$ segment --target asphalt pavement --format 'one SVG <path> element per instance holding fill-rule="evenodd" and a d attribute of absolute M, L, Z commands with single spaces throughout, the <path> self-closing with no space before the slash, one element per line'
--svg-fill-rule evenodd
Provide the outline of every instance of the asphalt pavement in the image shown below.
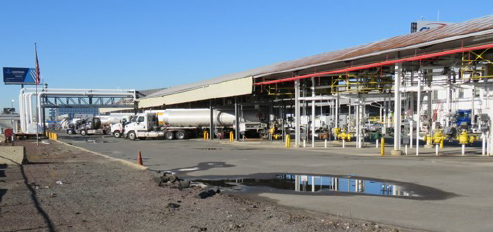
<path fill-rule="evenodd" d="M 365 149 L 333 147 L 325 148 L 319 143 L 317 148 L 300 148 L 284 149 L 280 143 L 251 142 L 226 144 L 218 141 L 188 140 L 181 141 L 155 140 L 140 140 L 136 141 L 98 136 L 62 136 L 61 141 L 113 157 L 132 161 L 136 160 L 138 152 L 142 153 L 144 164 L 152 170 L 188 170 L 187 176 L 203 177 L 208 176 L 222 176 L 226 177 L 248 175 L 258 173 L 284 173 L 344 176 L 348 175 L 366 178 L 408 183 L 439 190 L 444 193 L 441 197 L 431 199 L 423 198 L 418 199 L 364 195 L 327 195 L 291 194 L 272 192 L 260 192 L 259 195 L 282 205 L 305 209 L 353 218 L 377 222 L 409 228 L 436 231 L 493 231 L 493 224 L 491 220 L 493 213 L 493 158 L 477 155 L 481 152 L 468 147 L 468 156 L 447 155 L 436 157 L 432 155 L 418 156 L 382 157 L 377 155 L 379 151 L 372 145 Z M 205 168 L 203 164 L 220 164 Z"/>

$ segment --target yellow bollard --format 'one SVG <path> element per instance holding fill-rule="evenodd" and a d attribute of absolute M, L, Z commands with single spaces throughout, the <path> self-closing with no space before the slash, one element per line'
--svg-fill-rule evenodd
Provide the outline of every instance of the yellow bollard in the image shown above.
<path fill-rule="evenodd" d="M 380 152 L 381 156 L 384 156 L 385 150 L 385 140 L 382 136 L 381 141 L 381 147 Z"/>
<path fill-rule="evenodd" d="M 439 148 L 442 149 L 443 147 L 444 139 L 442 138 L 440 142 Z"/>
<path fill-rule="evenodd" d="M 230 141 L 233 142 L 234 140 L 234 135 L 232 130 L 230 133 Z"/>
<path fill-rule="evenodd" d="M 290 135 L 286 135 L 285 143 L 285 147 L 288 148 L 290 148 Z"/>
<path fill-rule="evenodd" d="M 51 139 L 52 139 L 52 133 L 50 132 L 48 132 L 48 138 Z"/>
<path fill-rule="evenodd" d="M 55 133 L 55 140 L 58 140 L 58 133 Z"/>

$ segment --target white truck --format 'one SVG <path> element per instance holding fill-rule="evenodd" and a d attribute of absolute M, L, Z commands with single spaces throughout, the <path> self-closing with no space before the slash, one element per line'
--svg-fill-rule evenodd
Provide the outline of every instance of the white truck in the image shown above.
<path fill-rule="evenodd" d="M 204 131 L 209 129 L 211 120 L 210 109 L 172 109 L 153 111 L 147 111 L 135 116 L 135 120 L 125 126 L 123 134 L 124 138 L 132 140 L 140 138 L 165 138 L 169 140 L 175 139 L 186 139 L 192 137 L 199 137 Z M 214 132 L 216 136 L 221 137 L 235 129 L 235 117 L 234 110 L 225 110 L 213 109 L 213 116 Z M 260 121 L 258 112 L 254 110 L 246 110 L 242 112 L 240 123 L 240 131 L 255 130 L 259 133 L 264 133 L 267 129 L 267 124 Z"/>
<path fill-rule="evenodd" d="M 123 116 L 119 122 L 111 124 L 111 133 L 114 137 L 119 138 L 123 135 L 124 129 L 126 124 L 132 122 L 132 120 L 135 120 L 135 116 L 134 115 L 130 115 L 128 116 Z"/>

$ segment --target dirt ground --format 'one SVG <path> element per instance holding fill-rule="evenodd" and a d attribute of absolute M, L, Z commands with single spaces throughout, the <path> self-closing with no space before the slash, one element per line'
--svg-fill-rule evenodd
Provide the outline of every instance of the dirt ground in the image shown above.
<path fill-rule="evenodd" d="M 410 230 L 311 212 L 295 209 L 281 207 L 252 196 L 241 196 L 221 193 L 205 199 L 201 199 L 196 196 L 205 189 L 198 187 L 186 188 L 181 190 L 168 187 L 159 187 L 155 180 L 157 174 L 147 170 L 139 170 L 116 161 L 52 141 L 48 144 L 36 145 L 34 141 L 16 143 L 26 147 L 28 163 L 22 166 L 0 164 L 0 231 L 410 231 Z"/>

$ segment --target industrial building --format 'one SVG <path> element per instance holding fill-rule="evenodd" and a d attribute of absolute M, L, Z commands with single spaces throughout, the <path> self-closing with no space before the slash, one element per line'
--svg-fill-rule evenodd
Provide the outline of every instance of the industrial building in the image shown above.
<path fill-rule="evenodd" d="M 491 125 L 493 113 L 491 105 L 491 78 L 493 74 L 493 52 L 493 16 L 487 16 L 464 22 L 444 25 L 433 29 L 420 31 L 354 47 L 320 54 L 299 59 L 270 65 L 195 83 L 167 88 L 138 99 L 137 108 L 142 109 L 200 108 L 234 108 L 240 123 L 242 109 L 257 109 L 265 115 L 260 119 L 269 124 L 269 132 L 278 134 L 284 139 L 292 127 L 295 146 L 301 146 L 302 141 L 311 141 L 313 147 L 316 133 L 328 133 L 340 139 L 355 137 L 358 147 L 362 147 L 362 142 L 368 135 L 365 124 L 376 121 L 383 127 L 381 132 L 394 140 L 393 154 L 402 154 L 404 144 L 411 146 L 424 139 L 428 146 L 437 146 L 445 140 L 454 140 L 464 145 L 476 140 L 483 140 L 483 149 L 486 149 L 486 140 L 493 142 L 488 129 Z M 461 123 L 460 117 L 470 118 L 470 122 Z M 493 154 L 493 147 L 489 146 L 486 154 Z M 235 139 L 241 138 L 237 130 Z"/>

